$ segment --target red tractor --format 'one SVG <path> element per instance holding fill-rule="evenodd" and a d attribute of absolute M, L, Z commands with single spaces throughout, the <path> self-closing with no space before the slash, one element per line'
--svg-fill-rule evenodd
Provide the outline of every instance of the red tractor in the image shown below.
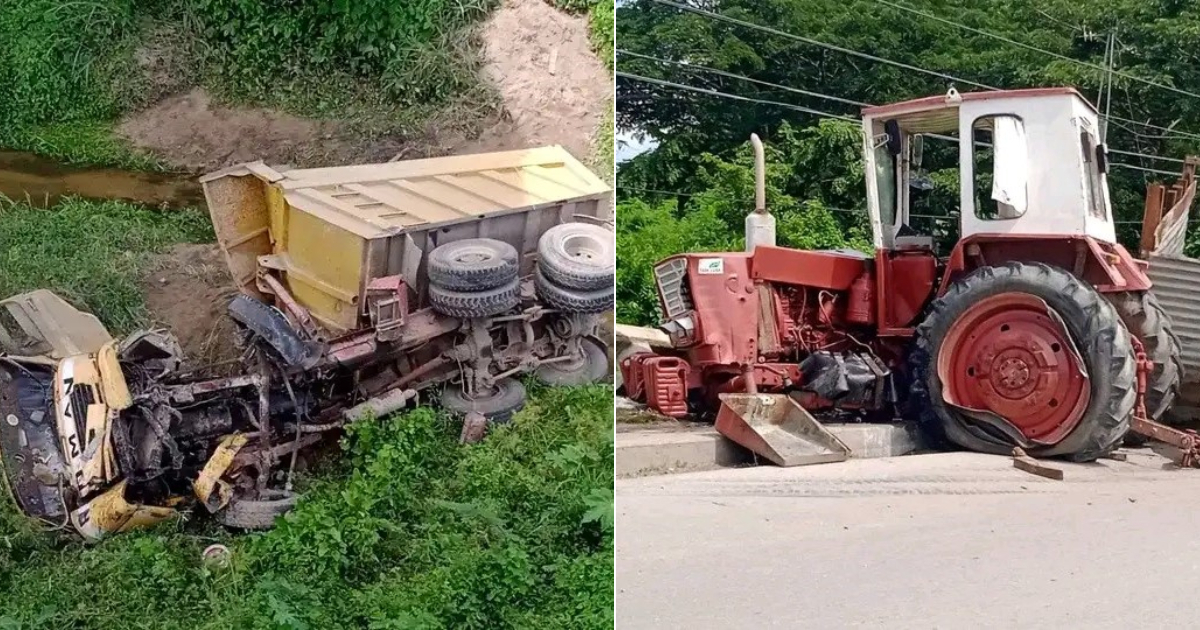
<path fill-rule="evenodd" d="M 760 163 L 757 208 L 747 219 L 746 252 L 681 254 L 662 261 L 654 269 L 670 348 L 625 358 L 620 364 L 626 394 L 672 417 L 717 409 L 726 394 L 785 395 L 805 410 L 849 410 L 863 418 L 889 421 L 901 413 L 915 419 L 932 441 L 976 451 L 1009 454 L 1018 446 L 1029 454 L 1090 461 L 1111 452 L 1131 429 L 1195 449 L 1192 436 L 1157 424 L 1176 397 L 1181 377 L 1180 345 L 1152 292 L 1145 265 L 1117 242 L 1106 179 L 1106 158 L 1097 110 L 1072 88 L 1046 88 L 930 97 L 863 109 L 863 152 L 874 252 L 806 251 L 774 246 L 774 221 L 764 208 L 760 144 L 754 139 Z M 933 234 L 919 232 L 910 221 L 912 190 L 926 139 L 948 140 L 958 150 L 960 231 L 947 255 L 939 255 Z"/>

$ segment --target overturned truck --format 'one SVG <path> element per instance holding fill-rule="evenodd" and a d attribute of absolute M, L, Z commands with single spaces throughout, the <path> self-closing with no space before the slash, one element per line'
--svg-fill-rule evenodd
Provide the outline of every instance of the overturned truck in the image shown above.
<path fill-rule="evenodd" d="M 609 375 L 608 346 L 598 333 L 603 313 L 613 307 L 614 246 L 606 185 L 559 146 L 522 151 L 331 168 L 275 170 L 260 162 L 224 169 L 201 179 L 215 232 L 239 291 L 227 313 L 237 324 L 241 359 L 227 365 L 189 366 L 169 331 L 142 331 L 115 341 L 98 321 L 45 290 L 0 301 L 0 462 L 16 502 L 26 514 L 91 538 L 156 523 L 197 502 L 229 527 L 265 528 L 295 503 L 291 479 L 301 454 L 335 435 L 346 423 L 399 410 L 430 392 L 477 437 L 491 423 L 505 423 L 525 404 L 524 373 L 556 386 L 598 382 Z"/>

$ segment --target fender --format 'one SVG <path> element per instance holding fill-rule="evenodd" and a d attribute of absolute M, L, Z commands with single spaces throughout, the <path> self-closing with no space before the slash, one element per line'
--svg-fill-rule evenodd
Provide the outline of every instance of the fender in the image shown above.
<path fill-rule="evenodd" d="M 1143 267 L 1122 245 L 1105 243 L 1088 236 L 1040 235 L 1025 235 L 982 233 L 960 239 L 951 253 L 938 289 L 937 296 L 943 296 L 952 282 L 963 275 L 983 266 L 997 266 L 1009 262 L 1039 262 L 1064 269 L 1104 293 L 1149 290 L 1152 284 Z"/>

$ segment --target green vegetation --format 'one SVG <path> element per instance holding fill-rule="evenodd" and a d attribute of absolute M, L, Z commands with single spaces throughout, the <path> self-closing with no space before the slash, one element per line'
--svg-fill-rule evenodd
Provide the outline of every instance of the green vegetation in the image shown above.
<path fill-rule="evenodd" d="M 311 482 L 306 498 L 273 532 L 236 537 L 200 521 L 167 524 L 153 531 L 116 536 L 94 547 L 30 532 L 5 502 L 0 514 L 0 628 L 246 628 L 250 629 L 423 628 L 611 628 L 613 591 L 612 390 L 608 387 L 535 390 L 530 407 L 479 445 L 457 446 L 453 429 L 427 408 L 357 425 L 343 444 L 344 454 L 334 470 Z M 203 567 L 199 553 L 214 541 L 231 548 L 234 563 L 227 569 Z"/>
<path fill-rule="evenodd" d="M 599 0 L 592 5 L 589 10 L 589 18 L 591 37 L 595 51 L 601 59 L 612 70 L 614 62 L 613 54 L 615 37 L 615 11 L 614 0 Z"/>
<path fill-rule="evenodd" d="M 153 254 L 179 242 L 211 242 L 214 237 L 207 216 L 195 210 L 160 211 L 115 201 L 99 202 L 68 198 L 49 210 L 0 198 L 0 297 L 41 288 L 53 290 L 80 308 L 95 314 L 116 334 L 127 333 L 148 321 L 143 294 L 138 282 Z"/>
<path fill-rule="evenodd" d="M 475 79 L 478 62 L 473 40 L 464 33 L 499 3 L 495 0 L 424 0 L 398 3 L 393 0 L 312 0 L 284 8 L 253 0 L 115 0 L 97 3 L 60 0 L 8 0 L 0 5 L 0 147 L 44 151 L 68 161 L 146 168 L 148 161 L 105 133 L 120 115 L 156 100 L 165 93 L 200 84 L 239 102 L 267 105 L 306 115 L 337 117 L 365 134 L 408 129 L 445 108 L 488 108 L 494 97 Z"/>
<path fill-rule="evenodd" d="M 812 229 L 810 241 L 825 246 L 865 246 L 865 193 L 860 159 L 861 137 L 856 127 L 786 107 L 721 98 L 617 77 L 618 125 L 657 138 L 659 147 L 620 166 L 618 177 L 621 256 L 618 312 L 623 321 L 649 323 L 657 318 L 648 270 L 657 258 L 689 249 L 738 249 L 743 230 L 741 217 L 754 206 L 745 169 L 749 134 L 757 133 L 768 143 L 772 173 L 767 203 L 778 213 L 781 241 Z M 1200 17 L 1200 9 L 1190 3 L 1149 3 L 1138 0 L 1008 0 L 997 2 L 913 0 L 891 3 L 869 0 L 724 0 L 702 7 L 725 16 L 988 85 L 1010 88 L 1068 85 L 1095 99 L 1104 72 L 1067 60 L 1078 59 L 1102 67 L 1109 33 L 1117 35 L 1116 65 L 1119 71 L 1200 95 L 1200 77 L 1178 51 L 1191 48 Z M 962 92 L 981 88 L 875 62 L 775 34 L 671 8 L 649 0 L 629 0 L 617 10 L 622 49 L 686 65 L 626 56 L 617 58 L 622 71 L 754 99 L 773 101 L 852 118 L 859 115 L 858 106 L 767 84 L 874 104 L 945 93 L 952 83 Z M 1112 149 L 1177 158 L 1200 152 L 1200 122 L 1200 98 L 1117 76 L 1113 79 L 1111 115 L 1175 129 L 1169 133 L 1115 120 L 1108 128 L 1108 143 Z M 913 213 L 926 214 L 911 226 L 947 243 L 957 235 L 957 155 L 950 144 L 931 140 L 924 145 L 929 190 L 922 192 Z M 1108 173 L 1121 239 L 1129 245 L 1136 241 L 1146 179 L 1174 179 L 1115 166 Z M 1066 59 L 1005 43 L 891 6 L 898 4 L 1050 51 Z M 1176 164 L 1114 154 L 1110 161 L 1174 172 Z M 676 232 L 698 230 L 705 232 L 680 236 Z M 1192 247 L 1200 254 L 1200 236 Z"/>

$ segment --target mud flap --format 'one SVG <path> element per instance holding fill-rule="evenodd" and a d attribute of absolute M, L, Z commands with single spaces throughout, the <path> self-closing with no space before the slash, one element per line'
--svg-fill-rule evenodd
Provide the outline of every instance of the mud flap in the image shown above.
<path fill-rule="evenodd" d="M 818 422 L 791 397 L 779 394 L 722 394 L 715 428 L 722 435 L 777 465 L 786 467 L 844 461 L 850 457 L 850 449 Z"/>

